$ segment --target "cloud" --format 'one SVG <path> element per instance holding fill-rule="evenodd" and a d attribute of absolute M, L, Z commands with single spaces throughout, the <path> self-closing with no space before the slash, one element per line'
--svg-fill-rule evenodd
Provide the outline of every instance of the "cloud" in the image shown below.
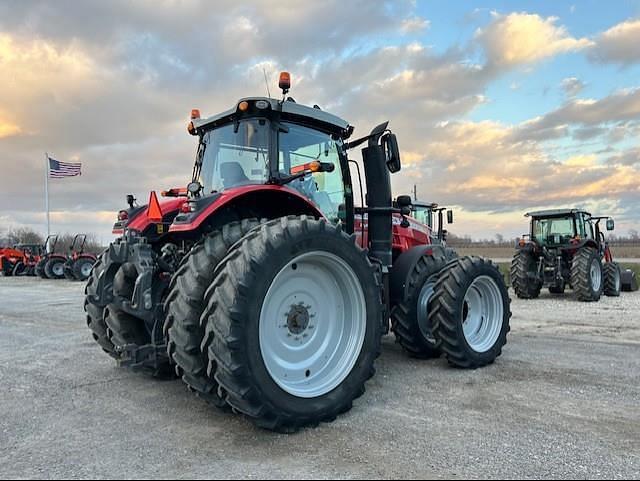
<path fill-rule="evenodd" d="M 569 97 L 574 97 L 578 95 L 585 87 L 585 83 L 575 77 L 571 77 L 569 78 L 565 78 L 561 83 L 561 87 L 565 93 Z"/>
<path fill-rule="evenodd" d="M 403 21 L 401 27 L 401 31 L 406 34 L 416 33 L 421 32 L 429 28 L 430 24 L 428 20 L 421 17 L 413 16 L 415 17 L 408 18 Z"/>
<path fill-rule="evenodd" d="M 640 117 L 640 88 L 619 90 L 601 99 L 576 99 L 570 100 L 557 109 L 537 118 L 521 124 L 518 135 L 521 140 L 540 140 L 556 138 L 558 129 L 565 130 L 569 124 L 587 127 L 594 127 L 615 122 L 633 121 Z"/>
<path fill-rule="evenodd" d="M 640 147 L 635 147 L 619 152 L 612 156 L 608 158 L 607 162 L 612 165 L 618 165 L 635 166 L 640 167 Z"/>
<path fill-rule="evenodd" d="M 617 25 L 602 33 L 595 38 L 595 44 L 589 53 L 591 59 L 597 62 L 604 63 L 613 63 L 625 65 L 629 65 L 640 61 L 640 50 L 638 47 L 640 44 L 640 19 L 631 19 Z"/>
<path fill-rule="evenodd" d="M 537 14 L 521 13 L 514 13 L 507 15 L 494 14 L 494 20 L 488 26 L 477 31 L 476 38 L 483 46 L 489 64 L 498 67 L 510 67 L 537 62 L 554 56 L 563 53 L 581 50 L 590 46 L 592 41 L 586 39 L 576 39 L 569 34 L 565 27 L 556 25 L 559 20 L 555 17 L 544 18 Z"/>

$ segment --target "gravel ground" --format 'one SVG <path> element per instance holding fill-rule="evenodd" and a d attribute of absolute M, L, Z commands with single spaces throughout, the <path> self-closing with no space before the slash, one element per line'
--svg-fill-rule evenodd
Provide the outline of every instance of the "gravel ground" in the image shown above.
<path fill-rule="evenodd" d="M 638 478 L 640 467 L 640 294 L 629 294 L 592 305 L 546 296 L 534 302 L 513 301 L 512 336 L 503 356 L 494 366 L 473 372 L 450 369 L 443 360 L 424 362 L 408 359 L 390 337 L 386 339 L 377 374 L 354 409 L 331 424 L 289 436 L 278 435 L 256 429 L 241 417 L 215 411 L 184 389 L 180 382 L 156 382 L 118 368 L 95 346 L 86 329 L 82 309 L 82 285 L 64 282 L 0 278 L 0 434 L 0 478 L 217 478 L 361 478 L 400 477 L 428 479 L 449 478 Z"/>

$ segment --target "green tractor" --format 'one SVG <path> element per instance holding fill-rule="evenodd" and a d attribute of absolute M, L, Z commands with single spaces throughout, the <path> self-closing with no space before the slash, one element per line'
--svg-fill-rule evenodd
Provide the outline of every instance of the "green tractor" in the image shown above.
<path fill-rule="evenodd" d="M 595 217 L 581 209 L 565 209 L 534 212 L 525 215 L 531 219 L 531 231 L 519 241 L 512 263 L 511 272 L 512 285 L 517 296 L 522 299 L 533 299 L 538 298 L 543 287 L 547 287 L 552 294 L 564 294 L 566 288 L 571 287 L 579 300 L 585 302 L 598 302 L 603 294 L 607 296 L 618 297 L 622 289 L 622 272 L 618 264 L 614 262 L 611 250 L 601 229 L 601 222 L 606 219 L 606 230 L 613 231 L 615 227 L 613 219 L 606 217 Z"/>

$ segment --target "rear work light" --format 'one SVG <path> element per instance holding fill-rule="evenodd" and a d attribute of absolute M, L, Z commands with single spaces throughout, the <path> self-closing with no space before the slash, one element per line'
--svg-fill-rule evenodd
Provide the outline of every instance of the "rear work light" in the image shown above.
<path fill-rule="evenodd" d="M 184 203 L 183 203 L 180 209 L 181 213 L 189 214 L 195 212 L 197 209 L 197 204 L 194 202 L 188 201 Z"/>

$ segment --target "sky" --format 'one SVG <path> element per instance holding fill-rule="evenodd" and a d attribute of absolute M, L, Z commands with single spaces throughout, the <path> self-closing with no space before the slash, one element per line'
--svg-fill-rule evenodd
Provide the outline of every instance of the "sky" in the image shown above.
<path fill-rule="evenodd" d="M 388 120 L 400 143 L 404 169 L 393 177 L 394 194 L 409 194 L 416 183 L 420 199 L 456 209 L 455 234 L 477 238 L 514 237 L 528 230 L 523 213 L 539 208 L 580 207 L 615 218 L 620 236 L 640 225 L 640 1 L 492 1 L 484 2 L 328 0 L 322 2 L 264 1 L 55 1 L 0 1 L 0 231 L 25 226 L 45 231 L 44 198 L 45 151 L 61 161 L 83 163 L 83 177 L 50 181 L 53 231 L 60 232 L 94 232 L 107 243 L 117 210 L 124 208 L 128 192 L 146 200 L 150 191 L 185 185 L 190 179 L 196 144 L 185 130 L 192 107 L 210 115 L 233 107 L 240 97 L 265 94 L 264 70 L 274 93 L 279 70 L 291 71 L 295 100 L 338 114 L 356 127 L 355 136 L 365 135 L 381 121 Z"/>

